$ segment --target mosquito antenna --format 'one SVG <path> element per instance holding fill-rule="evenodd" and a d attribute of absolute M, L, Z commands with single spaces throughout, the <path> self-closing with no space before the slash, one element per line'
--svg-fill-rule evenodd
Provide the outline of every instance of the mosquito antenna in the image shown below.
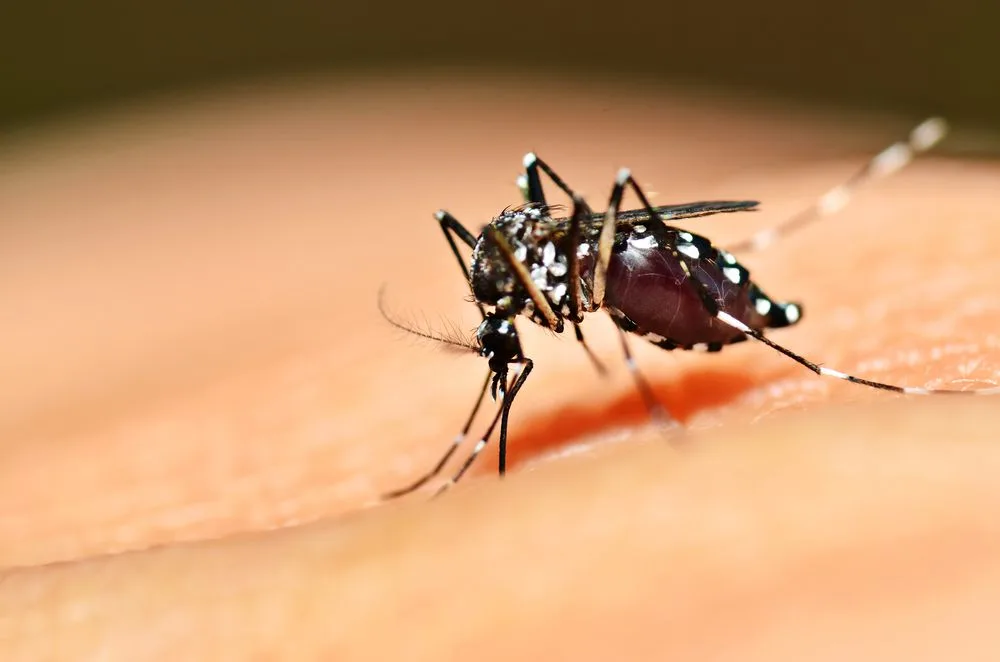
<path fill-rule="evenodd" d="M 422 338 L 438 342 L 451 347 L 460 348 L 478 354 L 480 349 L 470 341 L 462 338 L 455 327 L 450 328 L 448 333 L 443 334 L 437 333 L 432 330 L 425 330 L 404 321 L 388 311 L 385 302 L 385 293 L 386 287 L 383 283 L 378 292 L 378 308 L 380 313 L 389 324 L 400 330 Z"/>
<path fill-rule="evenodd" d="M 907 140 L 894 143 L 883 150 L 845 181 L 824 193 L 810 206 L 776 226 L 763 230 L 744 240 L 727 247 L 730 252 L 745 252 L 761 250 L 768 247 L 782 237 L 800 228 L 839 211 L 848 204 L 858 188 L 868 183 L 894 174 L 910 163 L 913 159 L 937 145 L 948 133 L 948 125 L 943 118 L 933 117 L 923 121 L 911 131 Z"/>

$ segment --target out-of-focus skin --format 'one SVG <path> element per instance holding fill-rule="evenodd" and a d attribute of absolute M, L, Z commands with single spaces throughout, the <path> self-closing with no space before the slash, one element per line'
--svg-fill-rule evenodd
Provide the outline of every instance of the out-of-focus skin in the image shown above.
<path fill-rule="evenodd" d="M 385 282 L 388 307 L 421 326 L 474 328 L 476 311 L 431 213 L 443 205 L 474 229 L 518 197 L 513 184 L 522 153 L 533 148 L 600 207 L 618 167 L 627 164 L 660 204 L 710 198 L 760 198 L 762 213 L 686 221 L 685 228 L 727 243 L 795 212 L 908 127 L 898 124 L 861 127 L 804 117 L 777 106 L 631 90 L 584 89 L 543 81 L 410 80 L 230 91 L 198 102 L 164 102 L 12 138 L 0 148 L 0 367 L 0 649 L 3 660 L 450 659 L 994 659 L 1000 590 L 1000 398 L 903 398 L 817 377 L 749 341 L 714 355 L 667 353 L 635 340 L 636 357 L 664 403 L 688 426 L 671 445 L 649 428 L 606 317 L 593 315 L 583 329 L 612 374 L 599 379 L 569 333 L 557 339 L 522 322 L 523 346 L 537 364 L 512 413 L 509 479 L 495 479 L 496 451 L 484 453 L 467 483 L 435 502 L 422 493 L 402 502 L 366 508 L 433 465 L 465 417 L 486 369 L 482 358 L 450 355 L 392 330 L 376 311 L 376 292 Z M 1000 370 L 1000 165 L 930 158 L 860 194 L 849 209 L 744 262 L 770 296 L 804 301 L 805 319 L 772 338 L 826 365 L 882 381 L 959 388 L 991 386 Z"/>

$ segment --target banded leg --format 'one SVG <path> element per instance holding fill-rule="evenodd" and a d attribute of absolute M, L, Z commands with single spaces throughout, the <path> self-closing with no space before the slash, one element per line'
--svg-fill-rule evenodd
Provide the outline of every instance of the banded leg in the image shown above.
<path fill-rule="evenodd" d="M 525 358 L 523 362 L 523 366 L 510 388 L 505 388 L 501 406 L 485 433 L 478 441 L 460 469 L 445 483 L 438 490 L 434 495 L 437 496 L 459 481 L 469 469 L 486 446 L 499 420 L 500 423 L 499 448 L 499 476 L 505 475 L 506 467 L 506 456 L 509 413 L 514 399 L 533 368 L 533 360 Z M 507 375 L 503 375 L 502 379 L 506 382 Z"/>
<path fill-rule="evenodd" d="M 664 424 L 673 420 L 668 411 L 656 397 L 651 386 L 639 369 L 630 350 L 625 332 L 616 324 L 616 329 L 619 336 L 627 367 L 643 400 L 651 419 L 658 424 Z"/>
<path fill-rule="evenodd" d="M 384 500 L 397 498 L 416 491 L 438 475 L 466 438 L 483 401 L 492 377 L 492 372 L 488 372 L 475 404 L 460 432 L 455 437 L 451 445 L 438 462 L 435 467 L 408 486 L 385 493 L 380 497 Z"/>
<path fill-rule="evenodd" d="M 543 187 L 541 181 L 539 170 L 543 171 L 567 196 L 575 200 L 576 196 L 570 187 L 543 161 L 533 152 L 529 152 L 524 156 L 523 163 L 525 174 L 518 178 L 517 184 L 529 203 L 547 205 Z"/>
<path fill-rule="evenodd" d="M 1000 387 L 995 387 L 970 391 L 962 391 L 899 386 L 865 379 L 814 363 L 766 337 L 762 332 L 749 326 L 723 310 L 702 282 L 692 276 L 690 258 L 676 251 L 674 256 L 679 260 L 692 287 L 699 297 L 706 311 L 728 326 L 766 345 L 810 370 L 818 375 L 831 377 L 877 389 L 912 395 L 953 394 L 982 395 L 991 395 L 1000 394 Z M 647 199 L 628 171 L 623 169 L 616 182 L 616 193 L 619 185 L 623 188 L 626 184 L 630 184 L 648 211 L 652 210 Z"/>
<path fill-rule="evenodd" d="M 382 499 L 387 500 L 400 497 L 415 491 L 439 474 L 466 438 L 479 411 L 492 378 L 492 372 L 488 372 L 475 403 L 460 432 L 456 435 L 448 449 L 433 468 L 408 486 L 382 494 Z M 471 248 L 475 247 L 476 239 L 455 217 L 445 210 L 439 210 L 435 216 L 455 258 L 458 262 L 467 283 L 471 283 L 469 270 L 458 248 L 455 237 Z M 395 321 L 384 309 L 382 301 L 382 292 L 380 291 L 379 306 L 384 317 L 393 325 L 419 335 L 437 340 L 448 340 L 409 328 Z M 477 300 L 476 304 L 483 320 L 486 316 L 485 309 Z"/>
<path fill-rule="evenodd" d="M 899 171 L 919 155 L 931 149 L 944 138 L 948 130 L 947 122 L 940 118 L 929 118 L 913 129 L 907 140 L 894 143 L 879 153 L 844 182 L 821 195 L 811 206 L 792 216 L 776 226 L 761 231 L 727 248 L 731 252 L 757 251 L 767 248 L 778 240 L 818 220 L 836 213 L 846 206 L 859 188 L 868 183 L 886 177 Z"/>
<path fill-rule="evenodd" d="M 720 310 L 715 313 L 717 319 L 750 337 L 763 343 L 772 349 L 784 355 L 820 376 L 826 376 L 877 389 L 912 395 L 931 395 L 944 394 L 967 395 L 995 395 L 1000 394 L 1000 387 L 995 387 L 966 391 L 899 386 L 865 379 L 814 363 L 766 337 L 759 331 L 750 327 L 724 311 Z"/>

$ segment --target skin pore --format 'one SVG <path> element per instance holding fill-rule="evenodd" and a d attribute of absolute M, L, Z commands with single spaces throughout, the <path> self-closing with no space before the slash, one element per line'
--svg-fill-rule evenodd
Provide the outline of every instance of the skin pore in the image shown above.
<path fill-rule="evenodd" d="M 457 490 L 433 502 L 424 494 L 376 507 L 380 493 L 406 484 L 432 466 L 467 416 L 486 369 L 482 358 L 455 356 L 393 330 L 378 314 L 375 295 L 384 282 L 388 306 L 422 327 L 474 329 L 477 313 L 431 213 L 443 206 L 473 230 L 518 197 L 513 183 L 523 152 L 533 149 L 600 208 L 619 166 L 628 165 L 656 204 L 709 198 L 761 199 L 762 212 L 686 221 L 684 226 L 725 246 L 804 207 L 908 127 L 858 128 L 766 106 L 624 88 L 596 100 L 592 91 L 544 80 L 545 102 L 530 110 L 498 104 L 520 88 L 510 81 L 433 80 L 335 83 L 228 91 L 200 100 L 165 100 L 12 138 L 0 151 L 0 295 L 5 312 L 0 457 L 0 649 L 9 660 L 158 659 L 703 659 L 974 659 L 990 649 L 1000 588 L 998 399 L 969 397 L 903 398 L 817 377 L 752 341 L 715 354 L 667 353 L 636 340 L 630 346 L 661 401 L 687 426 L 668 442 L 648 424 L 607 318 L 594 314 L 582 328 L 612 374 L 599 378 L 569 332 L 557 338 L 521 320 L 522 344 L 537 365 L 513 408 L 507 480 L 497 481 L 492 446 Z M 824 365 L 881 381 L 959 389 L 993 386 L 1000 360 L 998 165 L 930 157 L 860 193 L 848 209 L 759 254 L 739 256 L 769 296 L 803 301 L 804 320 L 771 338 Z"/>

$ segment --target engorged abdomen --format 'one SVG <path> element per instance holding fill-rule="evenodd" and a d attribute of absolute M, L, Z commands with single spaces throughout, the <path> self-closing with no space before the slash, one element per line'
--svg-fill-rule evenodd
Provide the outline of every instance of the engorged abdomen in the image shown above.
<path fill-rule="evenodd" d="M 682 347 L 688 347 L 702 343 L 726 344 L 743 339 L 742 334 L 709 314 L 690 283 L 681 265 L 668 251 L 658 247 L 643 249 L 631 246 L 625 250 L 612 253 L 609 265 L 604 305 L 618 310 L 636 325 L 638 334 L 655 334 Z M 748 283 L 737 285 L 731 282 L 713 262 L 699 259 L 693 273 L 725 311 L 753 328 L 764 329 L 768 321 L 754 309 L 748 294 Z"/>

